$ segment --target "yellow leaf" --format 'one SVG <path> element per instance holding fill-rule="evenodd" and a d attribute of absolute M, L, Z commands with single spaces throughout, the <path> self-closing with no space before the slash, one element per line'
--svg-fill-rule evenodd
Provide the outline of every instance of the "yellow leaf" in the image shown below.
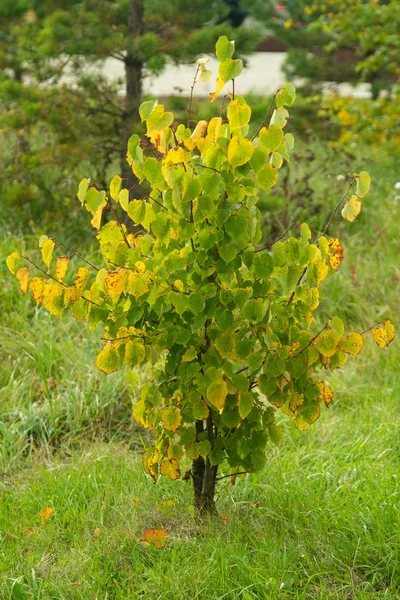
<path fill-rule="evenodd" d="M 384 348 L 388 346 L 395 338 L 395 329 L 391 320 L 387 320 L 382 327 L 373 329 L 372 333 L 375 341 L 380 348 Z"/>
<path fill-rule="evenodd" d="M 52 282 L 50 283 L 46 283 L 43 290 L 43 306 L 52 314 L 56 316 L 61 316 L 63 312 L 64 306 L 64 289 L 61 285 L 56 282 Z"/>
<path fill-rule="evenodd" d="M 204 120 L 200 120 L 196 125 L 195 129 L 191 135 L 191 139 L 194 141 L 199 140 L 199 139 L 204 137 L 206 130 L 207 130 L 208 122 Z"/>
<path fill-rule="evenodd" d="M 47 239 L 44 243 L 41 249 L 42 257 L 44 263 L 49 270 L 51 262 L 51 261 L 55 244 L 52 239 Z"/>
<path fill-rule="evenodd" d="M 92 215 L 91 223 L 92 227 L 98 230 L 100 229 L 101 225 L 101 220 L 104 207 L 102 204 Z"/>
<path fill-rule="evenodd" d="M 216 87 L 215 92 L 211 92 L 209 95 L 211 103 L 212 102 L 214 102 L 221 92 L 225 84 L 224 80 L 222 78 L 218 77 L 216 81 Z"/>
<path fill-rule="evenodd" d="M 158 506 L 158 510 L 161 512 L 167 512 L 171 511 L 174 507 L 175 505 L 174 500 L 170 499 L 168 500 L 162 501 Z"/>
<path fill-rule="evenodd" d="M 96 539 L 100 536 L 101 532 L 100 528 L 95 528 L 92 535 L 93 535 L 93 538 Z"/>
<path fill-rule="evenodd" d="M 25 295 L 27 291 L 28 287 L 29 273 L 29 271 L 27 267 L 22 267 L 17 271 L 16 275 L 15 275 L 19 283 L 20 289 L 23 295 Z"/>
<path fill-rule="evenodd" d="M 172 480 L 180 479 L 179 478 L 181 474 L 177 460 L 173 458 L 169 459 L 165 459 L 161 464 L 160 471 L 161 475 L 166 475 Z"/>
<path fill-rule="evenodd" d="M 142 273 L 146 270 L 146 266 L 144 262 L 142 261 L 136 261 L 135 264 L 136 269 L 141 273 Z"/>
<path fill-rule="evenodd" d="M 40 512 L 40 516 L 42 525 L 50 519 L 53 513 L 53 508 L 49 507 L 44 507 Z"/>
<path fill-rule="evenodd" d="M 339 348 L 344 352 L 355 356 L 359 354 L 363 347 L 364 343 L 362 336 L 356 332 L 352 332 L 346 336 L 342 336 L 339 341 Z"/>
<path fill-rule="evenodd" d="M 30 282 L 29 284 L 29 288 L 31 291 L 31 295 L 37 303 L 38 304 L 42 301 L 45 282 L 43 279 L 38 277 L 34 277 Z"/>
<path fill-rule="evenodd" d="M 319 396 L 322 402 L 323 401 L 327 407 L 329 406 L 333 398 L 333 393 L 330 387 L 327 385 L 321 380 L 317 382 L 317 383 L 320 390 Z"/>
<path fill-rule="evenodd" d="M 56 266 L 56 277 L 59 281 L 63 281 L 68 267 L 69 259 L 67 256 L 62 256 L 57 259 Z"/>
<path fill-rule="evenodd" d="M 109 271 L 104 281 L 107 291 L 113 302 L 118 299 L 125 289 L 126 277 L 126 270 L 121 269 L 114 271 Z"/>
<path fill-rule="evenodd" d="M 329 247 L 329 258 L 332 268 L 336 271 L 342 262 L 343 260 L 343 248 L 338 238 L 333 238 L 329 240 L 328 249 Z"/>
<path fill-rule="evenodd" d="M 87 281 L 89 277 L 89 271 L 88 269 L 84 267 L 79 267 L 75 275 L 75 287 L 78 292 L 79 296 L 77 297 L 80 297 L 82 293 Z"/>
<path fill-rule="evenodd" d="M 17 261 L 21 260 L 21 255 L 17 252 L 13 252 L 12 254 L 7 257 L 6 262 L 8 268 L 13 275 L 15 275 L 16 265 Z"/>
<path fill-rule="evenodd" d="M 159 530 L 153 529 L 149 529 L 144 531 L 141 539 L 148 545 L 153 545 L 157 548 L 160 548 L 164 546 L 166 542 L 168 534 L 168 530 L 163 529 Z"/>
<path fill-rule="evenodd" d="M 226 521 L 230 521 L 230 516 L 224 513 L 221 513 L 220 516 L 222 520 Z"/>

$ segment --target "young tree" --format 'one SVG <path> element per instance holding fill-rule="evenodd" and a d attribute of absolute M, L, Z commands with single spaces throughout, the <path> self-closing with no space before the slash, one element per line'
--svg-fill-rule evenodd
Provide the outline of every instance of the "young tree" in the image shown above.
<path fill-rule="evenodd" d="M 105 266 L 101 268 L 87 262 L 75 272 L 67 256 L 58 256 L 54 268 L 51 261 L 58 242 L 44 236 L 40 241 L 44 267 L 37 266 L 28 258 L 14 252 L 6 261 L 22 289 L 57 317 L 69 308 L 75 318 L 104 326 L 104 345 L 96 359 L 97 366 L 107 375 L 126 365 L 130 368 L 149 363 L 153 366 L 150 378 L 138 392 L 133 415 L 145 427 L 152 428 L 155 440 L 143 463 L 155 482 L 161 474 L 177 480 L 188 460 L 192 461 L 191 476 L 193 481 L 195 506 L 200 513 L 214 513 L 214 496 L 219 466 L 225 465 L 233 479 L 245 472 L 258 472 L 266 463 L 265 448 L 269 442 L 278 443 L 283 433 L 274 421 L 277 408 L 290 417 L 298 429 L 305 430 L 319 418 L 322 405 L 330 406 L 333 393 L 323 379 L 322 368 L 331 370 L 344 366 L 349 355 L 356 355 L 362 350 L 364 333 L 346 332 L 344 323 L 335 315 L 315 332 L 314 315 L 320 301 L 320 287 L 330 271 L 339 269 L 344 253 L 339 239 L 325 236 L 341 206 L 343 217 L 352 222 L 360 212 L 362 199 L 368 192 L 371 179 L 365 171 L 355 174 L 320 235 L 313 236 L 306 222 L 300 227 L 300 236 L 276 240 L 260 248 L 260 213 L 257 207 L 259 192 L 275 185 L 282 162 L 289 159 L 294 142 L 292 134 L 284 132 L 295 95 L 294 87 L 287 83 L 275 95 L 263 122 L 250 139 L 248 135 L 251 111 L 244 98 L 236 95 L 236 80 L 242 69 L 242 60 L 232 58 L 235 44 L 223 36 L 216 44 L 219 67 L 213 102 L 229 84 L 227 118 L 215 117 L 191 127 L 192 116 L 189 112 L 188 125 L 174 123 L 174 116 L 155 101 L 144 102 L 138 111 L 146 126 L 146 142 L 133 134 L 128 143 L 128 164 L 139 181 L 149 183 L 150 194 L 131 201 L 119 175 L 111 180 L 109 192 L 98 190 L 87 178 L 80 182 L 78 196 L 83 206 L 91 213 Z M 371 328 L 378 346 L 386 347 L 395 337 L 393 324 L 388 320 Z M 194 83 L 209 78 L 205 59 L 199 59 Z M 142 231 L 134 235 L 120 220 L 125 212 Z M 101 227 L 102 212 L 109 206 L 116 218 Z"/>

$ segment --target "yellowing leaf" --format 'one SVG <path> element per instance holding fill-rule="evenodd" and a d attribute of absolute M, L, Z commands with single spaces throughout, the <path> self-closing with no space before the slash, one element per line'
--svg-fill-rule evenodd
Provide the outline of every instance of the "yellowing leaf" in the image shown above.
<path fill-rule="evenodd" d="M 56 277 L 59 281 L 63 281 L 68 267 L 69 259 L 67 256 L 62 256 L 57 259 L 56 266 Z"/>
<path fill-rule="evenodd" d="M 385 348 L 394 340 L 395 336 L 395 329 L 391 320 L 387 320 L 382 327 L 376 328 L 372 330 L 373 337 L 375 341 L 380 348 Z"/>
<path fill-rule="evenodd" d="M 237 136 L 233 136 L 230 140 L 228 148 L 228 161 L 231 165 L 235 167 L 240 166 L 246 163 L 251 159 L 254 149 L 252 144 L 250 140 Z"/>
<path fill-rule="evenodd" d="M 330 387 L 327 385 L 321 380 L 317 382 L 320 391 L 319 395 L 320 399 L 324 402 L 327 407 L 329 406 L 333 398 L 333 393 Z"/>
<path fill-rule="evenodd" d="M 260 143 L 268 152 L 273 152 L 278 149 L 282 142 L 284 135 L 281 127 L 277 125 L 271 125 L 267 128 L 263 127 L 260 131 L 259 137 Z"/>
<path fill-rule="evenodd" d="M 128 366 L 133 367 L 139 364 L 144 361 L 145 355 L 145 347 L 140 340 L 129 340 L 125 346 L 125 361 Z"/>
<path fill-rule="evenodd" d="M 163 529 L 159 530 L 153 529 L 148 529 L 143 532 L 141 540 L 148 545 L 152 545 L 158 548 L 162 548 L 165 544 L 167 540 L 168 534 L 168 530 Z"/>
<path fill-rule="evenodd" d="M 347 201 L 341 212 L 342 216 L 348 220 L 349 222 L 353 222 L 360 212 L 361 208 L 361 203 L 358 199 L 356 195 L 352 195 Z"/>
<path fill-rule="evenodd" d="M 159 502 L 158 509 L 161 512 L 168 512 L 172 511 L 175 505 L 174 500 L 170 499 L 169 500 L 165 500 L 160 503 Z"/>
<path fill-rule="evenodd" d="M 106 374 L 109 374 L 119 369 L 119 355 L 118 351 L 111 342 L 107 342 L 96 358 L 96 364 L 99 369 Z"/>
<path fill-rule="evenodd" d="M 63 312 L 64 306 L 64 288 L 59 284 L 55 282 L 51 282 L 45 284 L 43 292 L 43 306 L 52 314 L 56 316 L 61 316 Z"/>
<path fill-rule="evenodd" d="M 180 470 L 179 465 L 176 459 L 173 458 L 169 459 L 164 459 L 161 464 L 160 471 L 161 475 L 165 475 L 169 477 L 169 479 L 174 480 L 179 479 L 181 474 Z"/>
<path fill-rule="evenodd" d="M 38 305 L 42 300 L 43 296 L 44 286 L 45 283 L 43 279 L 38 277 L 34 277 L 30 282 L 29 284 L 29 288 L 31 291 L 31 295 L 37 303 Z"/>
<path fill-rule="evenodd" d="M 330 357 L 334 355 L 337 350 L 337 346 L 340 336 L 332 330 L 330 328 L 318 337 L 316 345 L 318 350 L 322 355 L 326 357 Z"/>
<path fill-rule="evenodd" d="M 180 427 L 182 418 L 180 409 L 177 407 L 169 406 L 161 413 L 161 418 L 164 424 L 164 428 L 170 431 L 176 431 Z"/>
<path fill-rule="evenodd" d="M 21 255 L 17 252 L 13 252 L 12 254 L 7 257 L 6 262 L 8 268 L 10 272 L 14 275 L 15 275 L 17 261 L 21 260 Z"/>
<path fill-rule="evenodd" d="M 53 513 L 53 508 L 51 507 L 44 507 L 40 512 L 40 516 L 42 525 L 48 521 L 51 517 Z"/>
<path fill-rule="evenodd" d="M 343 260 L 343 248 L 340 242 L 337 238 L 330 239 L 328 244 L 329 252 L 329 258 L 332 268 L 336 271 L 342 262 Z"/>
<path fill-rule="evenodd" d="M 44 263 L 49 270 L 51 262 L 51 261 L 55 244 L 52 239 L 47 239 L 43 245 L 41 249 L 42 257 Z"/>
<path fill-rule="evenodd" d="M 160 132 L 168 127 L 172 124 L 174 119 L 174 115 L 170 112 L 165 112 L 163 104 L 158 104 L 153 110 L 146 120 L 147 128 L 147 135 L 151 134 L 155 132 Z"/>
<path fill-rule="evenodd" d="M 110 297 L 113 301 L 117 300 L 124 291 L 126 282 L 126 270 L 121 269 L 114 271 L 109 271 L 104 281 L 107 291 Z"/>
<path fill-rule="evenodd" d="M 357 184 L 356 191 L 357 197 L 358 195 L 361 199 L 362 198 L 367 195 L 369 191 L 371 180 L 371 178 L 367 171 L 361 171 L 359 175 L 356 176 Z"/>
<path fill-rule="evenodd" d="M 356 332 L 352 332 L 348 335 L 342 336 L 339 341 L 339 348 L 344 352 L 356 356 L 362 350 L 364 343 L 362 336 Z"/>
<path fill-rule="evenodd" d="M 19 286 L 22 293 L 24 296 L 26 293 L 28 288 L 29 272 L 28 268 L 26 267 L 22 267 L 17 271 L 16 275 L 15 275 L 19 283 Z"/>
<path fill-rule="evenodd" d="M 310 274 L 318 287 L 322 281 L 326 278 L 329 272 L 329 268 L 326 263 L 325 259 L 316 259 L 310 266 Z"/>
<path fill-rule="evenodd" d="M 228 107 L 227 114 L 230 126 L 231 132 L 235 130 L 243 127 L 249 123 L 251 115 L 251 110 L 250 108 L 243 99 L 237 99 L 231 101 Z"/>
<path fill-rule="evenodd" d="M 223 380 L 219 381 L 213 382 L 208 386 L 206 393 L 207 399 L 210 404 L 215 407 L 218 411 L 222 410 L 225 404 L 226 397 L 228 394 L 228 388 L 226 382 Z"/>
<path fill-rule="evenodd" d="M 79 296 L 81 295 L 89 277 L 89 270 L 85 267 L 79 267 L 75 275 L 75 287 L 78 292 Z"/>

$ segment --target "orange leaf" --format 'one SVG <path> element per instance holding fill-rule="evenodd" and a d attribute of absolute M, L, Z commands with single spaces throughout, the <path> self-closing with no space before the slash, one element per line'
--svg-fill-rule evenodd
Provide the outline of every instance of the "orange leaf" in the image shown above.
<path fill-rule="evenodd" d="M 42 525 L 50 519 L 53 513 L 53 508 L 51 507 L 44 507 L 40 512 L 40 516 Z"/>
<path fill-rule="evenodd" d="M 156 548 L 160 548 L 164 546 L 166 542 L 168 534 L 168 531 L 163 529 L 159 530 L 153 529 L 144 530 L 141 540 L 148 545 L 154 545 Z"/>

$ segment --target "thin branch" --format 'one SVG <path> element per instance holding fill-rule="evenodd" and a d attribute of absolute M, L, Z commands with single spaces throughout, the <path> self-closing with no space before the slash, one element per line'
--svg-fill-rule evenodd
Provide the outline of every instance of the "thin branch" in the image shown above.
<path fill-rule="evenodd" d="M 23 259 L 30 263 L 31 265 L 42 273 L 47 277 L 51 279 L 63 287 L 67 289 L 71 286 L 62 282 L 57 279 L 49 273 L 48 273 L 43 269 L 37 265 L 27 257 L 23 255 L 20 255 Z M 81 294 L 81 298 L 82 298 L 93 305 L 97 306 L 101 306 L 100 305 L 82 295 Z"/>
<path fill-rule="evenodd" d="M 371 326 L 362 332 L 361 331 L 360 335 L 364 335 L 366 333 L 379 325 L 383 325 L 384 323 L 384 321 L 380 321 Z"/>
<path fill-rule="evenodd" d="M 269 244 L 261 248 L 254 250 L 255 253 L 271 248 L 274 244 L 281 240 L 295 225 L 298 221 L 299 220 L 299 216 L 298 216 L 282 235 L 275 240 Z"/>
<path fill-rule="evenodd" d="M 356 180 L 355 176 L 353 178 L 339 201 L 336 205 L 332 213 L 324 230 L 322 234 L 322 236 L 324 236 L 336 213 L 342 203 L 345 199 L 350 189 Z"/>
<path fill-rule="evenodd" d="M 304 352 L 321 334 L 328 326 L 328 324 L 326 324 L 309 342 L 308 344 L 297 353 L 290 358 L 294 358 L 298 356 Z"/>
<path fill-rule="evenodd" d="M 236 99 L 235 98 L 235 80 L 233 77 L 232 82 L 232 100 Z"/>
<path fill-rule="evenodd" d="M 54 237 L 50 236 L 50 238 L 54 241 L 57 246 L 60 246 L 67 250 L 70 254 L 76 256 L 92 268 L 97 271 L 99 271 L 99 269 L 81 256 L 76 252 L 64 244 L 60 242 Z"/>
<path fill-rule="evenodd" d="M 191 88 L 188 109 L 188 120 L 187 125 L 188 129 L 190 127 L 191 117 L 191 113 L 193 97 L 194 87 L 196 83 L 196 79 L 200 69 L 200 65 L 198 65 L 197 68 L 193 81 Z"/>
<path fill-rule="evenodd" d="M 263 121 L 251 139 L 252 142 L 258 135 L 260 131 L 265 125 L 270 117 L 275 101 L 275 99 L 278 93 L 282 88 L 279 88 L 275 93 L 272 99 L 266 115 Z"/>
<path fill-rule="evenodd" d="M 219 481 L 226 478 L 230 477 L 234 477 L 240 475 L 247 474 L 251 473 L 247 471 L 241 471 L 243 472 L 232 473 L 228 475 L 221 476 L 216 479 L 216 481 Z"/>
<path fill-rule="evenodd" d="M 110 209 L 121 232 L 125 242 L 129 249 L 131 247 L 127 239 L 125 232 L 121 223 L 119 219 L 110 202 L 108 202 L 107 207 Z"/>

